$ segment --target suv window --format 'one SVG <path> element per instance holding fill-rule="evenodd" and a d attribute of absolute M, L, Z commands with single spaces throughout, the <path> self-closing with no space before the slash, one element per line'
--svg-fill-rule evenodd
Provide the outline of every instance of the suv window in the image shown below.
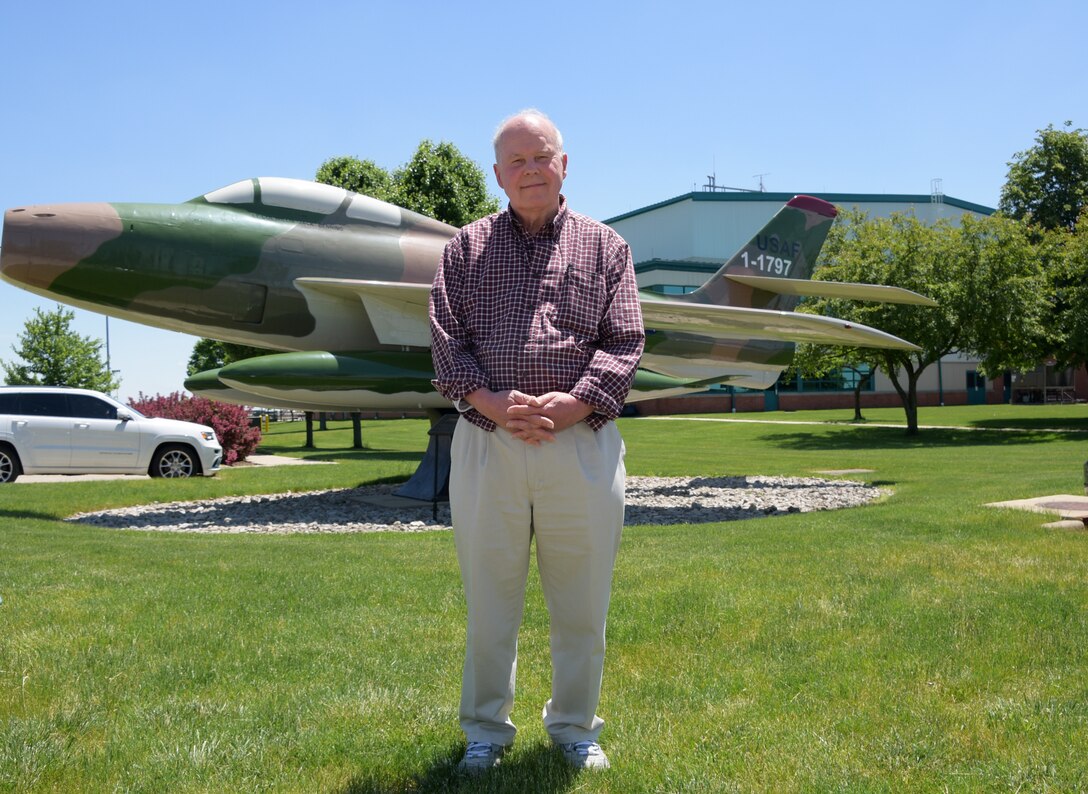
<path fill-rule="evenodd" d="M 27 392 L 22 395 L 21 408 L 20 412 L 25 415 L 42 416 L 54 416 L 63 417 L 68 415 L 67 400 L 67 395 L 60 393 L 40 393 Z"/>
<path fill-rule="evenodd" d="M 0 414 L 16 414 L 20 413 L 19 408 L 19 399 L 20 395 L 17 393 L 4 393 L 0 395 Z"/>
<path fill-rule="evenodd" d="M 117 408 L 113 405 L 90 395 L 78 394 L 68 394 L 68 415 L 73 417 L 117 420 Z"/>

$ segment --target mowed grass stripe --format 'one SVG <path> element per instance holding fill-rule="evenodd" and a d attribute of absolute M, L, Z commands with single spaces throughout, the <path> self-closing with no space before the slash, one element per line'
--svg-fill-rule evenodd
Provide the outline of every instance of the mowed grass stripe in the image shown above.
<path fill-rule="evenodd" d="M 1084 439 L 1035 429 L 1032 407 L 1015 407 L 1002 420 L 1034 432 L 1014 434 L 935 430 L 913 437 L 889 428 L 622 421 L 630 475 L 810 474 L 821 469 L 868 468 L 894 495 L 867 508 L 724 523 L 627 528 L 616 571 L 602 714 L 609 722 L 602 740 L 615 765 L 607 775 L 572 777 L 548 747 L 538 714 L 549 690 L 547 615 L 534 574 L 519 647 L 518 742 L 499 773 L 484 781 L 460 781 L 452 769 L 463 745 L 456 718 L 465 614 L 451 535 L 217 536 L 112 531 L 65 524 L 57 519 L 75 512 L 143 502 L 336 487 L 408 476 L 421 455 L 427 425 L 420 421 L 364 422 L 365 450 L 353 451 L 346 422 L 316 436 L 318 451 L 301 452 L 301 426 L 274 426 L 263 451 L 338 460 L 337 466 L 233 469 L 210 481 L 16 484 L 0 497 L 0 791 L 784 791 L 1075 790 L 1088 786 L 1086 534 L 1042 529 L 1043 516 L 981 507 L 987 501 L 1081 491 Z M 955 408 L 950 426 L 994 419 Z M 1065 425 L 1077 427 L 1083 407 L 1072 406 Z"/>

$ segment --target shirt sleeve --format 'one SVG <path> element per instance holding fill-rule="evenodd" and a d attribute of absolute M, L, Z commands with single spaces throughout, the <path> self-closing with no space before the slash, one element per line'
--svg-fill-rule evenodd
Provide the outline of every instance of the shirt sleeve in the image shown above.
<path fill-rule="evenodd" d="M 618 235 L 610 246 L 606 257 L 605 270 L 607 276 L 606 305 L 600 324 L 594 352 L 581 377 L 569 393 L 594 408 L 594 414 L 586 420 L 592 425 L 603 425 L 604 421 L 618 417 L 631 387 L 643 349 L 645 335 L 631 253 L 628 245 Z"/>
<path fill-rule="evenodd" d="M 432 345 L 432 357 L 436 376 L 431 382 L 441 394 L 455 404 L 459 404 L 467 394 L 489 386 L 489 381 L 475 357 L 473 339 L 462 321 L 465 294 L 464 235 L 458 234 L 447 244 L 433 283 L 429 301 L 429 311 Z"/>

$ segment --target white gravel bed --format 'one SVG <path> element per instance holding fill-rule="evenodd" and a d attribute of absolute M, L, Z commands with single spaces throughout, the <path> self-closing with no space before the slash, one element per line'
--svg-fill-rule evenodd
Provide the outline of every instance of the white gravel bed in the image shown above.
<path fill-rule="evenodd" d="M 450 529 L 449 504 L 439 503 L 436 521 L 430 503 L 396 499 L 393 495 L 396 485 L 375 485 L 346 489 L 223 498 L 192 502 L 160 503 L 72 515 L 67 521 L 109 528 L 199 533 L 254 533 L 271 534 L 434 531 Z M 627 481 L 625 525 L 721 522 L 800 512 L 837 509 L 862 505 L 889 493 L 880 488 L 848 480 L 748 476 L 742 477 L 629 477 Z"/>

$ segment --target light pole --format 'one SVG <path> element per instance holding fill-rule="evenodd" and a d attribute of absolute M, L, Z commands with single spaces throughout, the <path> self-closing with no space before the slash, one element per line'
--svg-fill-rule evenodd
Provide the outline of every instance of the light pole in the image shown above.
<path fill-rule="evenodd" d="M 119 374 L 120 370 L 113 370 L 111 366 L 110 347 L 109 320 L 109 316 L 106 314 L 105 321 L 106 330 L 105 335 L 106 361 L 107 371 L 112 379 L 113 376 Z"/>

